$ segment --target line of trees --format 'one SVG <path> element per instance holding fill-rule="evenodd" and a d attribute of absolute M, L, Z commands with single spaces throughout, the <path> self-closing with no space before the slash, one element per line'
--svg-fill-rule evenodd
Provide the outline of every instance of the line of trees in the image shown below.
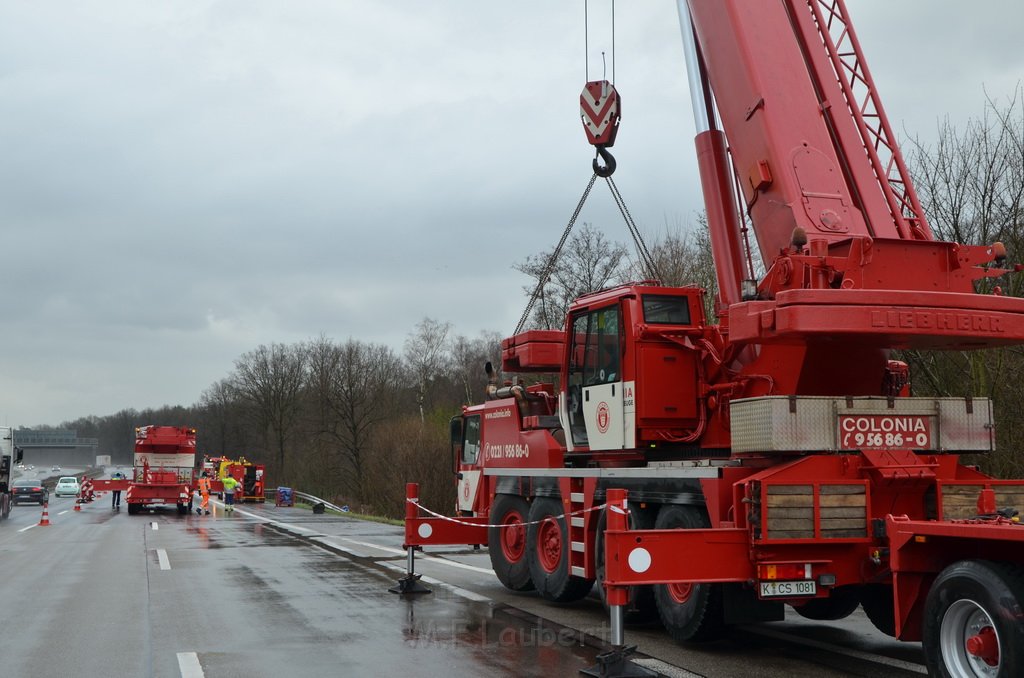
<path fill-rule="evenodd" d="M 205 390 L 196 404 L 139 411 L 127 410 L 105 417 L 88 417 L 62 424 L 84 436 L 96 437 L 117 462 L 130 463 L 135 426 L 149 423 L 196 426 L 201 453 L 245 457 L 266 463 L 271 484 L 290 485 L 357 509 L 397 517 L 404 511 L 404 483 L 419 481 L 424 504 L 442 511 L 454 508 L 453 470 L 448 441 L 448 421 L 465 404 L 481 401 L 485 387 L 484 362 L 500 363 L 500 333 L 487 331 L 474 338 L 454 334 L 450 323 L 425 317 L 410 331 L 400 354 L 388 346 L 351 339 L 341 342 L 322 336 L 302 343 L 262 345 L 238 357 L 230 374 Z M 1011 262 L 1024 260 L 1024 108 L 1019 91 L 1007 102 L 988 101 L 985 115 L 961 129 L 942 123 L 935 145 L 912 140 L 907 154 L 912 173 L 936 237 L 968 243 L 1005 242 Z M 1024 459 L 1015 453 L 1024 443 L 1024 429 L 1016 426 L 1015 415 L 1024 409 L 1024 348 L 1014 347 L 978 352 L 902 352 L 897 356 L 911 363 L 914 395 L 988 396 L 995 400 L 1000 451 L 978 461 L 986 470 L 1003 476 L 1024 477 Z M 610 239 L 592 226 L 584 223 L 567 244 L 563 257 L 533 309 L 531 328 L 561 328 L 570 301 L 578 295 L 639 277 L 640 268 L 624 244 Z M 649 249 L 666 284 L 696 284 L 707 288 L 709 306 L 714 301 L 715 279 L 706 226 L 698 214 L 695 228 L 668 225 Z M 551 252 L 543 252 L 515 266 L 537 282 Z M 1022 295 L 1024 288 L 1020 276 L 1002 282 L 1005 294 Z"/>

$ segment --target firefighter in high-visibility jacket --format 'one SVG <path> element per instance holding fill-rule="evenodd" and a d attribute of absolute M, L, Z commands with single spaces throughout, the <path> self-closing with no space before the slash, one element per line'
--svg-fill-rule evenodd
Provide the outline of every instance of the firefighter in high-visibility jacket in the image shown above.
<path fill-rule="evenodd" d="M 202 476 L 198 479 L 198 486 L 201 498 L 200 506 L 196 510 L 197 514 L 201 514 L 205 511 L 206 516 L 210 514 L 209 506 L 209 502 L 211 486 L 211 482 L 207 472 L 203 472 Z"/>

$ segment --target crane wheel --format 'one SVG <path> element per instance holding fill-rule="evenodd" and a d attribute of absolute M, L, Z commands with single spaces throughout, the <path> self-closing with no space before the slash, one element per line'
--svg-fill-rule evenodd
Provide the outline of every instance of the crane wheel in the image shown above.
<path fill-rule="evenodd" d="M 664 626 L 676 642 L 709 641 L 722 637 L 728 628 L 724 621 L 723 594 L 721 584 L 657 584 L 654 588 L 658 612 Z M 654 529 L 698 529 L 710 527 L 710 522 L 703 510 L 695 506 L 665 505 L 660 509 Z"/>
<path fill-rule="evenodd" d="M 492 567 L 500 582 L 507 588 L 514 591 L 524 591 L 533 589 L 527 553 L 526 524 L 530 506 L 522 496 L 498 494 L 489 514 L 488 547 Z"/>
<path fill-rule="evenodd" d="M 535 499 L 530 509 L 527 533 L 527 549 L 530 573 L 534 585 L 541 597 L 549 601 L 563 603 L 579 600 L 586 596 L 592 588 L 594 580 L 571 575 L 569 569 L 569 554 L 570 544 L 563 504 L 558 500 L 546 496 Z"/>
<path fill-rule="evenodd" d="M 942 571 L 934 581 L 925 601 L 922 643 L 929 676 L 994 676 L 1017 675 L 1024 664 L 1024 625 L 1020 622 L 1024 606 L 1024 567 L 982 560 L 967 560 L 954 563 Z"/>
<path fill-rule="evenodd" d="M 879 584 L 869 584 L 862 587 L 861 596 L 861 606 L 868 618 L 877 630 L 891 637 L 896 636 L 893 591 L 891 585 Z"/>
<path fill-rule="evenodd" d="M 828 621 L 844 619 L 854 612 L 861 604 L 860 586 L 851 585 L 847 586 L 836 587 L 828 598 L 813 598 L 800 605 L 793 605 L 794 610 L 801 616 L 807 619 L 819 621 Z"/>
<path fill-rule="evenodd" d="M 628 624 L 643 624 L 657 619 L 658 611 L 654 596 L 654 588 L 650 585 L 630 586 L 628 591 L 629 601 L 624 610 L 623 621 Z M 595 544 L 595 566 L 597 587 L 603 604 L 607 610 L 607 593 L 603 584 L 605 576 L 605 553 L 604 534 L 606 527 L 606 512 L 603 510 L 598 520 Z M 653 512 L 640 509 L 638 505 L 632 505 L 628 515 L 629 529 L 651 529 L 655 525 Z"/>

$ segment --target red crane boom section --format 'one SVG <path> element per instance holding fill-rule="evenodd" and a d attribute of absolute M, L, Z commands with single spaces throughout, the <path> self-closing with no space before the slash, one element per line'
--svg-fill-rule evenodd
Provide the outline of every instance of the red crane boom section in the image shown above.
<path fill-rule="evenodd" d="M 794 227 L 802 227 L 809 237 L 823 239 L 830 243 L 856 236 L 879 238 L 932 239 L 880 103 L 842 1 L 788 0 L 773 2 L 746 2 L 742 0 L 690 0 L 689 4 L 699 47 L 726 135 L 745 208 L 753 221 L 763 260 L 769 262 L 790 244 Z"/>

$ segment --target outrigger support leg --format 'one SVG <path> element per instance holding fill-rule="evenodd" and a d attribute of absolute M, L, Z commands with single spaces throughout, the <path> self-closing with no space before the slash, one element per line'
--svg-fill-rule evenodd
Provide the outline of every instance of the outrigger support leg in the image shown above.
<path fill-rule="evenodd" d="M 411 545 L 407 547 L 407 573 L 405 577 L 398 580 L 396 586 L 389 588 L 389 592 L 401 594 L 424 593 L 431 593 L 432 591 L 420 582 L 421 575 L 414 573 L 414 552 L 416 547 Z"/>
<path fill-rule="evenodd" d="M 398 580 L 396 586 L 389 588 L 389 592 L 401 594 L 429 593 L 433 592 L 420 582 L 421 575 L 415 573 L 414 564 L 414 555 L 416 547 L 412 542 L 411 533 L 411 525 L 418 515 L 418 483 L 407 483 L 406 525 L 407 572 L 405 577 Z"/>
<path fill-rule="evenodd" d="M 582 675 L 598 678 L 641 678 L 656 677 L 661 674 L 634 663 L 629 657 L 637 650 L 636 646 L 626 646 L 624 640 L 624 608 L 628 601 L 628 587 L 605 582 L 610 611 L 610 649 L 596 657 L 597 665 L 581 671 Z M 619 489 L 609 489 L 607 496 L 607 518 L 606 531 L 624 531 L 628 528 L 626 518 L 627 512 L 626 491 Z"/>

